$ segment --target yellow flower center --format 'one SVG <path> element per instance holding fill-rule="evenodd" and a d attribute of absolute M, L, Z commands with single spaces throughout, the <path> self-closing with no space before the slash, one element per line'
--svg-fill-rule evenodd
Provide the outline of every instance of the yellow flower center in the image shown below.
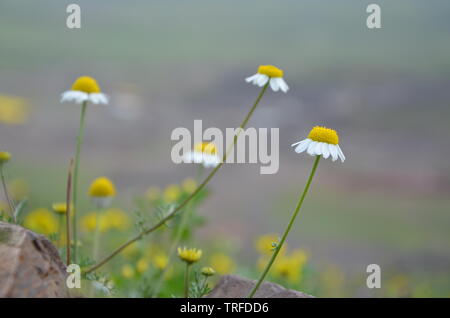
<path fill-rule="evenodd" d="M 199 152 L 210 155 L 212 155 L 216 154 L 217 150 L 216 146 L 212 143 L 204 142 L 199 142 L 201 143 L 197 143 L 194 147 L 194 151 Z"/>
<path fill-rule="evenodd" d="M 258 73 L 261 74 L 267 75 L 269 77 L 283 77 L 284 73 L 283 70 L 280 69 L 272 65 L 260 65 L 258 69 Z"/>
<path fill-rule="evenodd" d="M 316 126 L 309 132 L 308 138 L 314 141 L 320 142 L 324 142 L 326 143 L 335 145 L 338 144 L 339 140 L 338 134 L 335 130 L 324 127 Z"/>
<path fill-rule="evenodd" d="M 89 94 L 92 93 L 100 93 L 101 91 L 99 86 L 94 78 L 87 76 L 83 76 L 81 77 L 80 77 L 74 82 L 72 86 L 72 90 L 84 92 Z"/>
<path fill-rule="evenodd" d="M 11 157 L 11 154 L 9 152 L 1 151 L 0 152 L 0 164 L 1 164 L 5 163 L 9 161 Z"/>
<path fill-rule="evenodd" d="M 217 150 L 216 146 L 212 143 L 204 142 L 198 142 L 194 147 L 194 151 L 204 153 L 202 154 L 215 155 L 217 151 Z"/>
<path fill-rule="evenodd" d="M 194 248 L 188 249 L 185 247 L 181 248 L 180 246 L 178 249 L 178 255 L 180 258 L 182 260 L 188 263 L 189 264 L 191 264 L 198 261 L 201 258 L 202 254 L 202 250 L 199 250 Z"/>
<path fill-rule="evenodd" d="M 112 197 L 116 195 L 116 192 L 115 187 L 111 180 L 105 177 L 101 177 L 94 180 L 89 189 L 89 195 L 93 197 Z"/>

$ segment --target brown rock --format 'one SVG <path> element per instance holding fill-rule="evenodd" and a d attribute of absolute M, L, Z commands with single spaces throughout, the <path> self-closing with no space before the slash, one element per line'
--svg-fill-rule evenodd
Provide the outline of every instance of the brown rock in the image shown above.
<path fill-rule="evenodd" d="M 57 250 L 47 238 L 17 225 L 0 222 L 0 297 L 28 298 L 33 297 L 67 297 L 68 295 L 65 285 L 66 274 L 65 267 L 58 254 Z"/>
<path fill-rule="evenodd" d="M 246 298 L 249 293 L 256 283 L 256 281 L 241 277 L 237 275 L 224 275 L 214 289 L 205 297 L 210 298 Z M 277 284 L 269 282 L 263 282 L 257 291 L 254 297 L 257 298 L 313 298 L 313 296 L 297 291 L 287 289 Z"/>

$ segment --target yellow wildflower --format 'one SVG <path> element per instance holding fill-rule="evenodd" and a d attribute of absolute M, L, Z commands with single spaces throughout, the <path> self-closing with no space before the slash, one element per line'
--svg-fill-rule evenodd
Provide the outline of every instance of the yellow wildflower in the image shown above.
<path fill-rule="evenodd" d="M 153 262 L 155 266 L 156 267 L 161 270 L 165 269 L 167 267 L 169 260 L 168 256 L 164 253 L 162 252 L 158 252 L 153 258 Z"/>
<path fill-rule="evenodd" d="M 141 274 L 147 271 L 149 267 L 149 263 L 148 262 L 145 258 L 141 258 L 137 263 L 136 266 L 137 271 Z"/>
<path fill-rule="evenodd" d="M 0 151 L 0 165 L 9 162 L 11 158 L 11 154 L 8 152 L 4 151 Z"/>
<path fill-rule="evenodd" d="M 100 208 L 106 207 L 110 205 L 113 197 L 116 195 L 116 190 L 114 185 L 112 181 L 105 177 L 99 177 L 93 181 L 89 189 L 89 193 L 95 205 L 96 205 Z"/>
<path fill-rule="evenodd" d="M 192 178 L 188 178 L 183 181 L 182 186 L 183 190 L 189 194 L 193 193 L 196 190 L 197 186 L 197 182 Z"/>
<path fill-rule="evenodd" d="M 58 222 L 52 212 L 45 208 L 41 208 L 33 211 L 28 214 L 25 218 L 24 222 L 24 226 L 34 231 L 47 235 L 55 233 L 58 231 Z"/>
<path fill-rule="evenodd" d="M 108 228 L 111 228 L 120 230 L 124 230 L 128 228 L 130 224 L 130 221 L 128 215 L 123 211 L 119 209 L 108 209 L 102 216 L 107 224 Z"/>
<path fill-rule="evenodd" d="M 86 231 L 91 232 L 89 231 L 94 231 L 96 228 L 97 223 L 97 219 L 98 217 L 99 223 L 99 228 L 100 232 L 104 232 L 108 230 L 110 228 L 107 219 L 103 216 L 105 215 L 99 215 L 97 216 L 97 212 L 90 212 L 82 217 L 81 220 L 81 227 Z"/>
<path fill-rule="evenodd" d="M 53 211 L 59 214 L 65 214 L 67 211 L 67 204 L 64 202 L 59 202 L 57 203 L 53 203 L 52 206 Z M 70 207 L 72 213 L 73 211 L 73 205 L 71 203 Z"/>
<path fill-rule="evenodd" d="M 9 96 L 2 95 L 4 96 L 0 96 L 0 122 L 4 124 L 14 125 L 18 125 L 23 124 L 28 120 L 29 116 L 29 104 L 27 100 L 19 97 Z"/>
<path fill-rule="evenodd" d="M 236 266 L 235 262 L 229 256 L 224 253 L 216 253 L 212 255 L 211 256 L 209 261 L 211 265 L 214 269 L 215 269 L 217 273 L 222 275 L 231 273 L 235 270 Z"/>
<path fill-rule="evenodd" d="M 167 186 L 164 191 L 164 199 L 166 202 L 171 203 L 175 202 L 180 198 L 181 194 L 181 190 L 179 185 L 173 184 L 168 186 Z"/>
<path fill-rule="evenodd" d="M 206 276 L 209 277 L 207 276 L 212 276 L 216 274 L 216 271 L 211 267 L 203 267 L 201 270 L 202 275 Z"/>
<path fill-rule="evenodd" d="M 258 252 L 264 255 L 271 255 L 273 252 L 280 239 L 278 235 L 276 234 L 267 234 L 261 236 L 257 238 L 255 245 Z M 287 246 L 285 243 L 281 249 L 280 254 L 283 254 L 286 250 Z"/>
<path fill-rule="evenodd" d="M 89 195 L 92 197 L 113 197 L 117 194 L 116 193 L 115 187 L 111 180 L 105 177 L 99 177 L 93 181 L 89 189 Z"/>
<path fill-rule="evenodd" d="M 197 249 L 193 248 L 189 249 L 185 247 L 181 248 L 180 246 L 178 249 L 178 254 L 179 258 L 189 264 L 199 261 L 202 255 L 202 250 Z"/>
<path fill-rule="evenodd" d="M 135 275 L 135 271 L 133 267 L 131 265 L 127 264 L 123 266 L 122 267 L 121 272 L 123 277 L 128 278 L 133 278 Z"/>
<path fill-rule="evenodd" d="M 282 256 L 275 260 L 273 267 L 273 275 L 276 277 L 281 277 L 285 279 L 291 283 L 299 283 L 301 279 L 304 265 L 305 265 L 307 259 L 307 255 L 303 250 L 297 249 L 290 254 L 285 256 Z"/>

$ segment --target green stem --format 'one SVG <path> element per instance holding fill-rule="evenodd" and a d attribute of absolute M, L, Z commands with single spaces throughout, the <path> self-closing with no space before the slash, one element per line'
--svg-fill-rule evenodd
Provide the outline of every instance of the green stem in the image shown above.
<path fill-rule="evenodd" d="M 94 232 L 93 251 L 93 259 L 95 260 L 98 258 L 98 254 L 100 246 L 100 226 L 101 212 L 100 210 L 96 212 L 96 224 Z"/>
<path fill-rule="evenodd" d="M 6 198 L 10 209 L 10 214 L 14 222 L 16 222 L 15 211 L 14 203 L 13 202 L 9 195 L 8 189 L 7 187 L 5 175 L 4 176 L 3 164 L 1 164 L 0 167 L 0 173 L 3 187 L 5 195 Z"/>
<path fill-rule="evenodd" d="M 189 297 L 189 274 L 190 264 L 188 263 L 186 263 L 185 280 L 184 293 L 184 297 L 187 298 Z"/>
<path fill-rule="evenodd" d="M 74 167 L 73 184 L 73 217 L 72 228 L 74 245 L 73 248 L 73 260 L 76 264 L 77 260 L 77 212 L 78 212 L 77 208 L 77 204 L 78 176 L 79 166 L 81 146 L 83 142 L 84 129 L 85 123 L 85 118 L 87 106 L 87 100 L 82 105 L 80 120 L 79 132 L 78 132 L 76 148 Z"/>
<path fill-rule="evenodd" d="M 306 195 L 309 189 L 320 159 L 320 156 L 316 156 L 312 169 L 302 194 L 294 212 L 286 229 L 272 256 L 270 260 L 266 266 L 261 276 L 254 287 L 249 294 L 247 298 L 252 298 L 264 280 L 274 262 L 282 247 L 293 224 L 300 210 Z"/>
<path fill-rule="evenodd" d="M 146 235 L 154 231 L 164 224 L 173 217 L 181 210 L 204 188 L 226 161 L 227 155 L 227 151 L 223 156 L 221 163 L 215 167 L 205 179 L 197 188 L 194 192 L 190 195 L 176 208 L 169 214 L 153 226 L 142 232 L 137 235 L 120 246 L 110 254 L 97 264 L 86 270 L 86 273 L 89 273 L 97 269 L 106 263 L 111 259 L 118 254 L 124 249 L 133 243 L 139 240 Z M 243 130 L 247 124 L 258 105 L 266 90 L 269 84 L 267 83 L 261 90 L 251 109 L 250 110 L 239 127 Z M 235 134 L 232 145 L 233 147 L 236 144 L 239 134 Z"/>

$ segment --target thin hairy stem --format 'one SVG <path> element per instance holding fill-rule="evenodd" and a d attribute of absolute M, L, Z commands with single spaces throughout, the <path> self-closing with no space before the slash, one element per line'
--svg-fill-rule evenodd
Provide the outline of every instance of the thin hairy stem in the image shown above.
<path fill-rule="evenodd" d="M 189 280 L 190 264 L 188 263 L 186 263 L 185 279 L 184 284 L 185 284 L 184 289 L 184 297 L 187 298 L 189 297 Z"/>
<path fill-rule="evenodd" d="M 77 194 L 78 190 L 78 180 L 79 166 L 81 146 L 83 142 L 84 128 L 85 122 L 85 118 L 87 106 L 87 100 L 82 105 L 81 113 L 80 118 L 80 124 L 77 139 L 74 168 L 73 185 L 73 219 L 72 228 L 74 244 L 73 249 L 73 257 L 75 264 L 77 261 L 77 208 L 78 198 Z"/>
<path fill-rule="evenodd" d="M 254 287 L 249 294 L 247 298 L 252 298 L 264 280 L 274 262 L 282 247 L 293 224 L 300 210 L 307 193 L 309 189 L 320 159 L 320 156 L 316 156 L 312 169 L 306 184 L 303 192 L 299 200 L 294 212 L 286 229 L 279 243 L 278 243 L 270 260 L 266 266 L 262 274 Z"/>
<path fill-rule="evenodd" d="M 71 241 L 70 226 L 70 222 L 71 204 L 72 182 L 72 180 L 72 179 L 73 158 L 72 157 L 70 161 L 69 167 L 66 192 L 66 262 L 67 266 L 72 263 L 71 262 Z"/>
<path fill-rule="evenodd" d="M 6 178 L 5 178 L 3 165 L 4 164 L 0 165 L 0 173 L 2 184 L 4 191 L 4 193 L 10 209 L 10 214 L 14 222 L 16 222 L 15 209 L 14 203 L 13 202 L 9 195 L 9 194 L 6 182 Z"/>

